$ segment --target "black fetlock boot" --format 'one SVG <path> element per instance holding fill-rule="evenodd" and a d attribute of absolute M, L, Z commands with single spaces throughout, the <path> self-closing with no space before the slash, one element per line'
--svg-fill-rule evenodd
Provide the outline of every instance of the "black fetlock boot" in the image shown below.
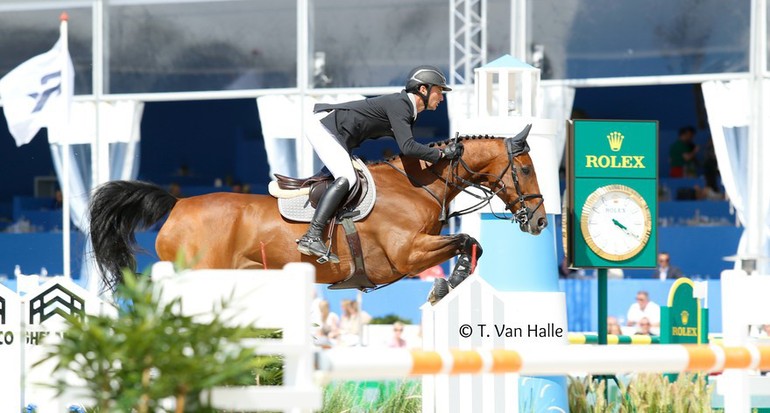
<path fill-rule="evenodd" d="M 334 214 L 342 201 L 346 196 L 349 189 L 349 184 L 347 178 L 341 177 L 336 179 L 333 183 L 324 193 L 320 199 L 306 234 L 297 241 L 299 252 L 305 255 L 314 255 L 325 259 L 334 263 L 339 263 L 339 259 L 336 255 L 331 253 L 322 240 L 322 234 Z"/>
<path fill-rule="evenodd" d="M 471 264 L 470 260 L 466 254 L 461 254 L 458 258 L 457 262 L 448 280 L 449 283 L 452 288 L 455 288 L 470 275 L 471 268 Z"/>

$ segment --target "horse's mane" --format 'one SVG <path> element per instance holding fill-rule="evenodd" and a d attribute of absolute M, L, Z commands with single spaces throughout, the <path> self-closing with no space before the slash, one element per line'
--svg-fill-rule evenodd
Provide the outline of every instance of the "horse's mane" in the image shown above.
<path fill-rule="evenodd" d="M 499 136 L 483 135 L 462 135 L 457 138 L 457 141 L 460 142 L 471 140 L 492 139 L 499 139 Z M 381 160 L 367 161 L 365 165 L 369 166 L 381 164 L 393 161 L 400 157 L 399 153 L 386 158 Z M 432 142 L 427 145 L 430 147 L 442 146 L 450 143 L 455 141 L 455 138 L 450 138 L 445 140 Z"/>

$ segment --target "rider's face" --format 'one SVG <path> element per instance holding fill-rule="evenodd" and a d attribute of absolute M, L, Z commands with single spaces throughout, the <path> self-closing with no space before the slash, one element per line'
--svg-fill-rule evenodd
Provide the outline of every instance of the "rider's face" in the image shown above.
<path fill-rule="evenodd" d="M 425 109 L 432 110 L 436 110 L 439 104 L 444 100 L 442 88 L 438 86 L 432 86 L 430 92 L 428 99 L 428 107 Z"/>

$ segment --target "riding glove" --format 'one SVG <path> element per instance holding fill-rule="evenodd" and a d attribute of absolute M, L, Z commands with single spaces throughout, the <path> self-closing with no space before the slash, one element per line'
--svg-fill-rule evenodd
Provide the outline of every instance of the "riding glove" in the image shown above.
<path fill-rule="evenodd" d="M 446 158 L 451 160 L 459 158 L 463 155 L 464 148 L 461 142 L 450 142 L 448 145 L 441 149 L 442 158 Z"/>

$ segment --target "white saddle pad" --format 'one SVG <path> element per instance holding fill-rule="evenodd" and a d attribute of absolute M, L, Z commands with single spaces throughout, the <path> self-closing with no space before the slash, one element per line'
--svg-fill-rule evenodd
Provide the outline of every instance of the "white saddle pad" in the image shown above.
<path fill-rule="evenodd" d="M 310 222 L 315 211 L 308 199 L 307 193 L 302 193 L 303 190 L 296 190 L 298 195 L 293 197 L 277 199 L 280 214 L 285 218 L 289 220 L 301 222 Z M 374 181 L 366 165 L 360 159 L 354 158 L 355 168 L 361 170 L 368 182 L 367 192 L 362 201 L 354 210 L 360 213 L 353 217 L 353 221 L 357 221 L 366 217 L 371 211 L 374 205 L 376 197 L 376 190 Z M 271 182 L 272 187 L 275 182 Z"/>

